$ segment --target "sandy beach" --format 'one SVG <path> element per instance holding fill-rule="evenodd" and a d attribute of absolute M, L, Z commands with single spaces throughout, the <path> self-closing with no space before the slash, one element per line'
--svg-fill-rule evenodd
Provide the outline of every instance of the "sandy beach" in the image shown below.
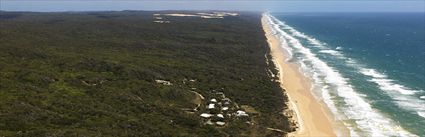
<path fill-rule="evenodd" d="M 279 78 L 280 79 L 282 88 L 286 89 L 286 93 L 289 98 L 289 106 L 295 113 L 295 119 L 298 123 L 299 127 L 296 132 L 290 134 L 289 136 L 331 136 L 344 135 L 348 135 L 348 129 L 344 128 L 341 123 L 334 121 L 333 117 L 330 113 L 329 109 L 322 103 L 315 99 L 310 90 L 311 85 L 309 79 L 299 72 L 298 66 L 294 63 L 286 62 L 287 54 L 284 49 L 281 48 L 280 43 L 277 37 L 273 35 L 267 19 L 263 15 L 262 20 L 263 28 L 266 34 L 271 51 L 271 53 L 274 62 L 278 68 L 280 73 Z"/>

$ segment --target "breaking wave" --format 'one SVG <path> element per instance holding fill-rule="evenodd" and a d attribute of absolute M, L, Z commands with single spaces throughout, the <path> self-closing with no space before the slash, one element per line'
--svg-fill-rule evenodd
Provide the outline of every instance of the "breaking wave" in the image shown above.
<path fill-rule="evenodd" d="M 365 68 L 353 59 L 345 57 L 341 52 L 342 48 L 338 47 L 334 50 L 326 46 L 326 43 L 323 43 L 316 39 L 306 35 L 272 16 L 268 14 L 264 15 L 268 20 L 274 34 L 280 39 L 282 48 L 288 51 L 290 58 L 300 65 L 300 69 L 307 77 L 311 78 L 313 85 L 313 92 L 320 95 L 319 96 L 336 116 L 340 120 L 349 128 L 351 136 L 416 136 L 408 132 L 398 125 L 391 119 L 372 107 L 365 98 L 367 95 L 356 92 L 352 85 L 349 83 L 350 79 L 345 77 L 336 69 L 330 66 L 322 60 L 308 48 L 301 43 L 300 40 L 306 40 L 315 47 L 319 49 L 319 53 L 325 53 L 344 60 L 350 66 L 357 69 L 362 74 L 371 78 L 370 81 L 375 83 L 379 86 L 381 90 L 388 92 L 401 91 L 397 93 L 404 95 L 414 95 L 416 91 L 395 83 L 387 78 L 387 76 L 372 69 Z M 395 96 L 396 94 L 387 93 L 396 100 L 400 106 L 408 106 L 414 110 L 420 110 L 416 113 L 421 116 L 425 115 L 425 110 L 418 100 L 408 101 L 412 97 L 408 96 Z"/>

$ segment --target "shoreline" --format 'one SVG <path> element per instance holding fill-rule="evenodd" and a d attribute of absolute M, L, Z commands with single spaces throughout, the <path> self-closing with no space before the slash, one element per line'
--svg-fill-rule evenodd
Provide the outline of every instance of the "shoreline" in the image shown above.
<path fill-rule="evenodd" d="M 297 123 L 297 130 L 287 135 L 290 136 L 349 136 L 349 130 L 344 126 L 342 122 L 337 122 L 333 116 L 328 108 L 322 103 L 317 100 L 312 94 L 310 90 L 311 86 L 311 81 L 300 72 L 299 71 L 299 67 L 297 64 L 288 62 L 285 61 L 288 56 L 288 54 L 280 45 L 279 39 L 270 31 L 271 27 L 268 21 L 263 14 L 261 20 L 263 29 L 267 38 L 267 42 L 269 43 L 270 53 L 272 55 L 272 59 L 276 66 L 279 72 L 279 79 L 281 87 L 286 90 L 285 94 L 287 95 L 289 100 L 288 104 L 289 108 L 295 112 L 294 119 Z"/>

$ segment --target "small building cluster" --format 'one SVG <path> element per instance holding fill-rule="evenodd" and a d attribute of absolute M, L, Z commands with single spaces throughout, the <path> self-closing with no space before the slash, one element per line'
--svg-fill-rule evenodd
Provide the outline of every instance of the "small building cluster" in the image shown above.
<path fill-rule="evenodd" d="M 190 92 L 194 93 L 196 96 L 193 102 L 197 105 L 193 108 L 181 108 L 188 113 L 194 114 L 199 116 L 203 119 L 202 122 L 206 125 L 225 126 L 235 120 L 241 120 L 248 124 L 253 124 L 251 121 L 250 115 L 255 116 L 259 114 L 252 107 L 245 105 L 240 106 L 229 98 L 225 96 L 224 92 L 224 88 L 209 91 L 205 92 L 200 92 L 206 95 L 204 96 L 196 91 L 198 90 L 193 85 L 198 81 L 195 79 L 186 79 L 186 78 L 182 80 L 182 84 L 188 86 Z M 171 82 L 163 80 L 155 80 L 158 84 L 169 85 L 173 85 Z"/>
<path fill-rule="evenodd" d="M 249 114 L 239 108 L 239 106 L 228 98 L 226 98 L 223 92 L 219 92 L 213 91 L 214 92 L 211 98 L 207 101 L 205 105 L 205 109 L 201 109 L 200 112 L 199 110 L 200 114 L 199 116 L 203 118 L 205 123 L 205 124 L 209 125 L 224 126 L 229 122 L 230 122 L 234 119 L 238 118 L 242 118 L 247 120 L 248 123 L 249 121 Z"/>
<path fill-rule="evenodd" d="M 170 21 L 164 20 L 162 19 L 164 18 L 159 15 L 161 14 L 153 14 L 154 21 L 152 22 L 159 23 L 170 23 Z"/>

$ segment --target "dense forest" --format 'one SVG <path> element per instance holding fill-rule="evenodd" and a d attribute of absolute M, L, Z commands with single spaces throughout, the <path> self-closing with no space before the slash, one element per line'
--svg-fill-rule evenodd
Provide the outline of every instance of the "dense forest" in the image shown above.
<path fill-rule="evenodd" d="M 270 74 L 269 68 L 274 68 L 273 63 L 266 62 L 268 48 L 260 20 L 261 13 L 242 12 L 237 16 L 229 16 L 222 19 L 207 19 L 195 17 L 164 17 L 170 23 L 156 23 L 153 15 L 177 11 L 149 12 L 145 11 L 93 12 L 12 12 L 0 11 L 0 136 L 200 136 L 280 136 L 294 130 L 289 118 L 283 114 L 287 107 L 285 103 L 286 98 L 279 85 Z M 216 96 L 215 92 L 221 92 L 234 103 L 234 109 L 246 111 L 249 117 L 242 118 L 226 116 L 224 126 L 209 124 L 200 115 L 211 98 Z M 199 105 L 199 109 L 191 110 Z"/>

